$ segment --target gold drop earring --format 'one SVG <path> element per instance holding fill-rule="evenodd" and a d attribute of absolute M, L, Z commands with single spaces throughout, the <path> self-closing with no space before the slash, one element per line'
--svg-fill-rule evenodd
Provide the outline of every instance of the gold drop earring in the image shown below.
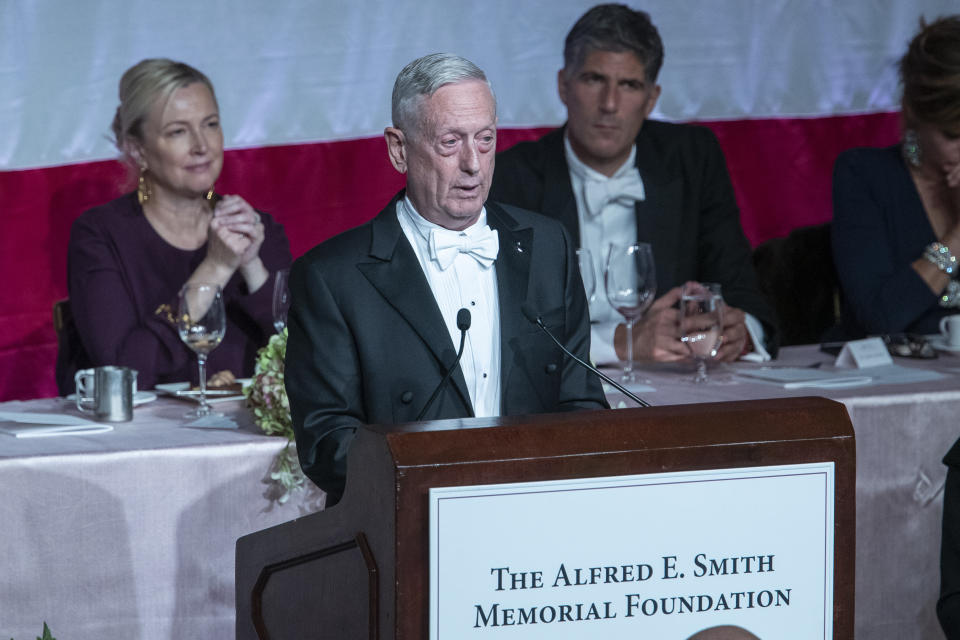
<path fill-rule="evenodd" d="M 152 194 L 150 186 L 145 177 L 146 172 L 146 168 L 142 167 L 139 175 L 137 193 L 138 202 L 141 206 L 149 200 Z"/>

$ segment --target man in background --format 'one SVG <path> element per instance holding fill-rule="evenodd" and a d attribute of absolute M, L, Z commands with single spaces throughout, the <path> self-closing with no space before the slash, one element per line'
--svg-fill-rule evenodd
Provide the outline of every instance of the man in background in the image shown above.
<path fill-rule="evenodd" d="M 715 136 L 707 128 L 649 120 L 662 89 L 656 83 L 664 53 L 659 33 L 647 14 L 615 3 L 595 6 L 579 19 L 565 39 L 564 67 L 558 72 L 558 92 L 567 109 L 567 124 L 535 142 L 520 143 L 499 155 L 491 193 L 493 199 L 544 213 L 562 222 L 578 246 L 591 250 L 599 291 L 591 303 L 593 361 L 604 364 L 626 357 L 625 328 L 603 294 L 603 267 L 610 243 L 648 242 L 652 244 L 659 296 L 634 328 L 634 353 L 637 360 L 674 361 L 689 358 L 687 347 L 680 340 L 677 305 L 682 284 L 688 281 L 719 282 L 725 300 L 723 342 L 718 358 L 730 362 L 750 350 L 762 357 L 777 350 L 775 314 L 758 289 L 749 246 L 739 222 L 739 212 L 723 155 Z"/>

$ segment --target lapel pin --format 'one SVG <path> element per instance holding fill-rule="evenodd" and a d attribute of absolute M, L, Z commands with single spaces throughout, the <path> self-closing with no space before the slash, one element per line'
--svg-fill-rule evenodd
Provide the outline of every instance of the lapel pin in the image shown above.
<path fill-rule="evenodd" d="M 523 253 L 524 250 L 522 246 L 520 241 L 517 241 L 516 244 L 516 249 L 518 253 Z"/>

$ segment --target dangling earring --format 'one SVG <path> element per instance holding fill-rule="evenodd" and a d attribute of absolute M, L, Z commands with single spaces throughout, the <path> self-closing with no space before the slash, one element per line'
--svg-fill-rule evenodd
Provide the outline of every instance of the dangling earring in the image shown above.
<path fill-rule="evenodd" d="M 213 210 L 222 198 L 222 196 L 214 191 L 212 188 L 206 193 L 205 198 L 210 209 Z"/>
<path fill-rule="evenodd" d="M 922 154 L 917 133 L 914 129 L 909 129 L 904 132 L 902 147 L 903 156 L 906 162 L 912 167 L 917 168 L 921 167 Z"/>
<path fill-rule="evenodd" d="M 139 175 L 137 193 L 138 202 L 141 206 L 150 199 L 152 192 L 148 183 L 145 178 L 146 169 L 142 169 Z"/>

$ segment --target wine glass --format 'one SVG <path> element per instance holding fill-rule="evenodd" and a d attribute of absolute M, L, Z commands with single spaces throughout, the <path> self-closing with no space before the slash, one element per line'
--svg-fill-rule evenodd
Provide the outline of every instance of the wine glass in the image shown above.
<path fill-rule="evenodd" d="M 606 294 L 611 306 L 625 318 L 627 359 L 621 380 L 625 382 L 639 382 L 633 370 L 633 327 L 653 301 L 656 291 L 655 270 L 651 245 L 644 243 L 623 244 L 610 244 L 604 277 Z"/>
<path fill-rule="evenodd" d="M 590 250 L 585 248 L 580 248 L 576 250 L 578 262 L 579 270 L 584 287 L 584 289 L 588 303 L 592 303 L 596 290 L 596 275 L 594 263 Z"/>
<path fill-rule="evenodd" d="M 226 319 L 221 287 L 215 284 L 197 283 L 188 283 L 183 286 L 179 294 L 178 329 L 181 340 L 197 354 L 199 370 L 199 384 L 200 388 L 199 405 L 196 410 L 188 413 L 186 417 L 200 417 L 217 414 L 213 413 L 206 399 L 206 362 L 209 352 L 218 346 L 224 337 L 226 326 Z"/>
<path fill-rule="evenodd" d="M 699 384 L 708 382 L 706 361 L 717 357 L 723 341 L 722 333 L 723 323 L 723 301 L 720 291 L 720 285 L 715 283 L 686 283 L 681 292 L 681 312 L 680 316 L 681 330 L 681 341 L 685 343 L 696 363 L 696 374 L 693 382 Z"/>
<path fill-rule="evenodd" d="M 273 323 L 277 333 L 281 333 L 286 326 L 288 313 L 290 305 L 290 295 L 288 286 L 289 274 L 289 269 L 281 269 L 276 272 L 275 277 L 272 308 L 273 312 Z"/>

